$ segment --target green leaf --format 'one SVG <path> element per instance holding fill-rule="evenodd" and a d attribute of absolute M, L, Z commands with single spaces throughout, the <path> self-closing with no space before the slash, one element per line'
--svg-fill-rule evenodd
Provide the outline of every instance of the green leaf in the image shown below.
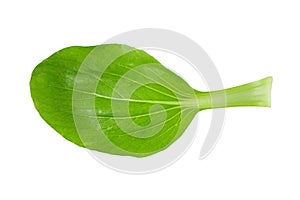
<path fill-rule="evenodd" d="M 192 88 L 180 77 L 160 64 L 157 60 L 145 52 L 125 45 L 115 44 L 88 47 L 82 47 L 76 46 L 63 49 L 53 54 L 38 65 L 33 71 L 30 83 L 31 94 L 35 106 L 42 118 L 52 127 L 66 139 L 82 147 L 112 154 L 140 157 L 151 155 L 165 149 L 180 137 L 198 112 L 205 109 L 236 106 L 270 106 L 270 99 L 271 77 L 262 80 L 226 90 L 211 92 L 200 92 Z"/>

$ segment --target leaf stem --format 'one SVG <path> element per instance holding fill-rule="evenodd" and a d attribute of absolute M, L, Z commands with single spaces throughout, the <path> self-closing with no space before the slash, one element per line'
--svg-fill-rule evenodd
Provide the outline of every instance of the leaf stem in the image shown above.
<path fill-rule="evenodd" d="M 272 77 L 267 77 L 257 81 L 231 88 L 209 92 L 205 92 L 195 91 L 198 100 L 199 106 L 199 110 L 202 110 L 216 108 L 234 107 L 241 106 L 252 106 L 267 107 L 271 107 L 271 95 Z"/>

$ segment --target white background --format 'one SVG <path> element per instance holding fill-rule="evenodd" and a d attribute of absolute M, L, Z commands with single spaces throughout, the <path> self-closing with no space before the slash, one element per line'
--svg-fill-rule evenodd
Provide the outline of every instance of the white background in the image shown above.
<path fill-rule="evenodd" d="M 297 1 L 270 1 L 262 0 L 242 1 L 238 0 L 216 1 L 154 1 L 31 1 L 12 1 L 0 2 L 0 36 L 1 69 L 0 78 L 1 96 L 0 111 L 1 121 L 0 132 L 1 136 L 0 149 L 0 199 L 173 199 L 300 199 L 300 172 L 299 90 L 300 82 L 298 70 L 300 66 L 300 6 Z M 153 174 L 141 175 L 131 175 L 118 173 L 103 166 L 90 157 L 86 151 L 63 139 L 42 120 L 34 108 L 30 96 L 29 83 L 31 72 L 38 63 L 54 52 L 64 47 L 74 45 L 96 45 L 117 34 L 134 29 L 148 27 L 169 29 L 182 33 L 200 44 L 215 62 L 226 88 L 272 75 L 274 79 L 272 97 L 272 108 L 236 108 L 228 109 L 222 137 L 213 152 L 204 160 L 198 160 L 201 144 L 206 132 L 200 131 L 194 143 L 187 153 L 175 164 L 164 170 Z M 200 126 L 207 126 L 210 111 L 199 114 Z"/>

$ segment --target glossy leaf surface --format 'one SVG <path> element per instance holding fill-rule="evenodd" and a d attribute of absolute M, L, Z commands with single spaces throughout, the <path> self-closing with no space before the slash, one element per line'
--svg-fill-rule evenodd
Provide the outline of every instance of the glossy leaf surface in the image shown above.
<path fill-rule="evenodd" d="M 264 79 L 257 82 L 234 88 L 213 92 L 200 92 L 192 88 L 180 77 L 160 64 L 157 60 L 145 52 L 125 45 L 114 44 L 89 47 L 69 47 L 58 51 L 42 62 L 34 69 L 30 83 L 31 94 L 36 108 L 45 121 L 66 139 L 82 147 L 112 154 L 140 157 L 151 155 L 166 148 L 182 135 L 198 111 L 211 108 L 235 106 L 270 106 L 269 94 L 271 82 L 271 78 Z M 228 98 L 229 102 L 222 101 L 222 94 Z"/>

